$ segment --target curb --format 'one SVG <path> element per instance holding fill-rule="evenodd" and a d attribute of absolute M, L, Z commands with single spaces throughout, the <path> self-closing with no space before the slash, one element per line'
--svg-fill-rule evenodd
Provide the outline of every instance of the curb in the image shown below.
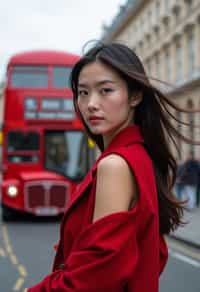
<path fill-rule="evenodd" d="M 193 247 L 193 248 L 200 249 L 200 243 L 197 243 L 187 239 L 183 238 L 180 237 L 173 234 L 169 234 L 171 235 L 167 235 L 172 238 L 173 238 L 178 241 L 180 241 L 186 244 L 187 245 L 189 245 Z"/>

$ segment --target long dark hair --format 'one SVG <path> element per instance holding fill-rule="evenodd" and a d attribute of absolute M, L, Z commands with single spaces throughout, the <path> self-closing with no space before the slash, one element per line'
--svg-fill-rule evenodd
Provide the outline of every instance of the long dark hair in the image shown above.
<path fill-rule="evenodd" d="M 144 139 L 144 145 L 152 160 L 154 165 L 158 196 L 159 207 L 160 229 L 160 234 L 167 234 L 183 223 L 181 219 L 183 214 L 184 207 L 183 203 L 177 201 L 172 190 L 176 178 L 177 164 L 170 147 L 170 140 L 176 144 L 176 136 L 190 143 L 191 141 L 178 132 L 174 125 L 170 121 L 169 116 L 177 121 L 177 118 L 170 112 L 169 107 L 185 112 L 191 112 L 187 110 L 181 109 L 159 90 L 151 84 L 145 72 L 143 65 L 135 53 L 131 49 L 124 45 L 119 43 L 115 43 L 103 44 L 99 43 L 85 54 L 77 63 L 74 67 L 71 74 L 71 86 L 74 96 L 74 105 L 77 112 L 81 118 L 89 135 L 97 144 L 101 151 L 104 151 L 103 139 L 101 135 L 93 135 L 83 120 L 79 111 L 77 103 L 78 91 L 78 81 L 80 72 L 84 66 L 95 61 L 99 61 L 109 66 L 119 73 L 120 75 L 127 83 L 129 94 L 140 90 L 143 94 L 143 98 L 139 105 L 135 108 L 134 119 L 134 123 L 139 125 Z"/>

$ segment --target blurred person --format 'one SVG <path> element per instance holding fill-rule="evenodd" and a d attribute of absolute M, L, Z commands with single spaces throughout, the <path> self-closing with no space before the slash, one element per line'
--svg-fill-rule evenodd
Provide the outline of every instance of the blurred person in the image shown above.
<path fill-rule="evenodd" d="M 46 158 L 45 165 L 48 170 L 50 170 L 55 171 L 64 175 L 66 175 L 68 172 L 68 168 L 69 164 L 68 159 L 69 161 L 69 156 L 68 149 L 67 140 L 62 137 L 53 137 L 56 141 L 53 140 L 53 138 L 51 142 L 50 138 L 46 146 Z"/>
<path fill-rule="evenodd" d="M 68 165 L 68 157 L 69 157 L 66 145 L 66 141 L 65 140 L 65 144 L 58 144 L 57 146 L 56 153 L 55 157 L 56 157 L 55 161 L 56 165 L 55 167 L 56 167 L 58 172 L 65 174 L 67 173 Z"/>
<path fill-rule="evenodd" d="M 182 183 L 183 187 L 182 191 L 182 195 L 187 201 L 188 199 L 187 206 L 190 209 L 194 209 L 197 205 L 197 201 L 198 189 L 200 174 L 200 165 L 198 161 L 193 157 L 193 153 L 190 152 L 186 160 L 182 165 L 181 170 L 179 175 L 179 179 Z"/>
<path fill-rule="evenodd" d="M 98 44 L 83 55 L 74 67 L 71 76 L 71 86 L 73 91 L 75 107 L 90 137 L 95 141 L 102 153 L 75 192 L 72 197 L 62 221 L 61 226 L 60 240 L 57 249 L 52 272 L 39 283 L 27 290 L 29 292 L 117 292 L 159 292 L 159 276 L 162 272 L 167 262 L 168 252 L 164 237 L 179 226 L 182 222 L 183 206 L 173 195 L 173 189 L 176 176 L 176 161 L 169 146 L 170 138 L 178 137 L 189 141 L 181 136 L 168 117 L 168 107 L 179 109 L 167 97 L 151 84 L 137 55 L 126 46 L 118 43 Z"/>
<path fill-rule="evenodd" d="M 200 172 L 199 174 L 197 187 L 196 202 L 197 208 L 200 204 Z M 199 169 L 200 167 L 200 159 L 198 159 Z"/>
<path fill-rule="evenodd" d="M 183 198 L 182 193 L 184 189 L 184 182 L 182 180 L 182 175 L 181 175 L 183 171 L 184 167 L 182 162 L 181 164 L 180 161 L 177 166 L 176 182 L 175 183 L 175 191 L 177 198 L 181 201 Z"/>

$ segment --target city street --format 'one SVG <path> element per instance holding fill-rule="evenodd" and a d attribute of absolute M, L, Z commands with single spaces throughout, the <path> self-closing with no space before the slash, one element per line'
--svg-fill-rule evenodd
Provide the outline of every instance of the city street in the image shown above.
<path fill-rule="evenodd" d="M 24 288 L 32 285 L 42 279 L 47 273 L 51 271 L 51 265 L 55 252 L 53 246 L 57 241 L 58 237 L 59 225 L 58 221 L 47 220 L 38 222 L 38 220 L 36 221 L 20 222 L 20 221 L 12 223 L 4 223 L 0 225 L 0 291 L 5 292 L 18 291 L 23 292 Z"/>
<path fill-rule="evenodd" d="M 27 288 L 35 285 L 51 272 L 59 237 L 61 218 L 52 217 L 67 211 L 67 228 L 62 229 L 61 253 L 57 256 L 59 270 L 54 278 L 61 276 L 61 283 L 46 283 L 53 292 L 71 291 L 76 292 L 97 292 L 106 292 L 132 289 L 136 292 L 200 292 L 200 93 L 200 0 L 160 0 L 58 1 L 49 0 L 13 1 L 1 1 L 0 11 L 1 56 L 0 61 L 0 292 L 27 292 Z M 154 249 L 159 248 L 159 230 L 164 233 L 170 233 L 166 238 L 169 254 L 167 265 L 159 280 L 159 289 L 155 289 L 154 276 L 162 265 L 159 261 L 159 254 Z M 91 218 L 97 221 L 104 215 L 109 217 L 90 226 Z M 19 219 L 16 211 L 26 214 Z M 133 233 L 136 239 L 130 240 Z M 96 260 L 103 266 L 97 266 Z M 16 215 L 11 222 L 12 214 Z M 138 263 L 135 269 L 131 268 Z"/>
<path fill-rule="evenodd" d="M 200 283 L 199 279 L 200 271 L 200 261 L 198 265 L 197 262 L 190 260 L 190 258 L 185 257 L 181 254 L 177 254 L 175 258 L 174 253 L 172 257 L 172 252 L 171 252 L 167 267 L 165 271 L 161 277 L 160 286 L 160 292 L 195 292 L 199 292 L 200 290 Z"/>
<path fill-rule="evenodd" d="M 55 253 L 53 246 L 57 241 L 59 232 L 59 220 L 36 220 L 27 222 L 20 221 L 9 223 L 1 223 L 0 228 L 0 275 L 1 291 L 7 292 L 18 291 L 23 292 L 24 288 L 32 285 L 42 279 L 51 269 L 52 260 Z M 200 273 L 200 263 L 196 260 L 192 259 L 188 256 L 184 256 L 170 248 L 170 256 L 167 267 L 161 278 L 160 285 L 160 292 L 200 292 L 200 287 L 199 277 Z"/>

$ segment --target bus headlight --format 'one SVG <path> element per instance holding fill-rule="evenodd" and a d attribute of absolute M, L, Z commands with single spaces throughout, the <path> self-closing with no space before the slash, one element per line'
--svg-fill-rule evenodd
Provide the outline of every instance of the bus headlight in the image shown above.
<path fill-rule="evenodd" d="M 7 190 L 8 197 L 9 196 L 13 198 L 17 196 L 18 192 L 18 188 L 16 186 L 12 185 L 10 185 Z"/>

